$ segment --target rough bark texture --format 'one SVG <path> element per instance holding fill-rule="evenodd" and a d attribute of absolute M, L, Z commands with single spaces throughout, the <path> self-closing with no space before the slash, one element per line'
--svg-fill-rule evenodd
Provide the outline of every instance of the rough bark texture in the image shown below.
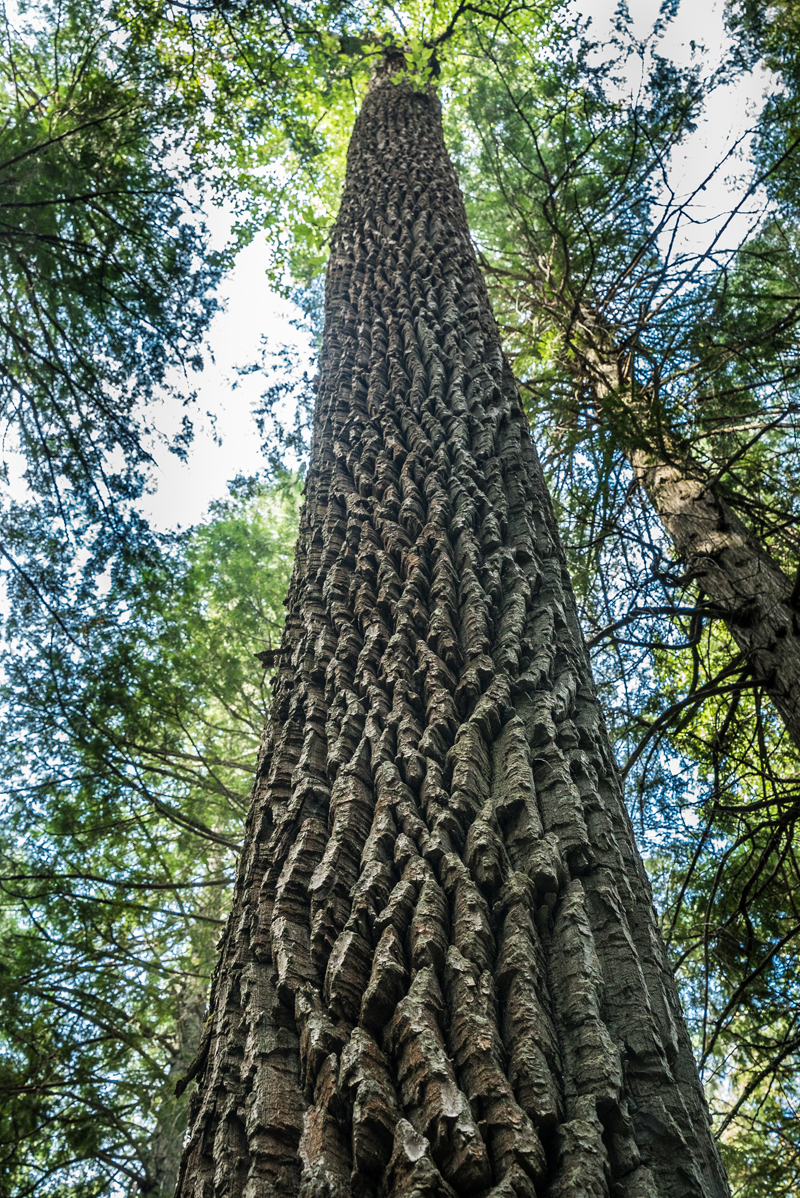
<path fill-rule="evenodd" d="M 724 613 L 724 622 L 749 665 L 753 675 L 769 695 L 795 744 L 800 748 L 800 621 L 792 582 L 768 554 L 685 448 L 677 444 L 662 427 L 653 431 L 646 394 L 639 403 L 629 403 L 630 433 L 639 434 L 639 442 L 621 446 L 634 472 L 673 543 L 676 554 L 716 608 Z M 633 395 L 629 352 L 620 353 L 602 326 L 588 316 L 581 324 L 588 340 L 577 353 L 590 377 L 601 408 L 610 396 Z"/>
<path fill-rule="evenodd" d="M 776 707 L 792 739 L 800 748 L 800 626 L 790 581 L 702 472 L 689 461 L 665 461 L 649 451 L 637 450 L 630 453 L 631 466 L 673 542 L 677 556 L 684 561 L 704 593 L 724 612 L 724 622 L 749 664 L 754 678 L 760 682 Z"/>
<path fill-rule="evenodd" d="M 444 148 L 436 97 L 388 79 L 372 88 L 352 136 L 345 193 L 332 244 L 315 438 L 279 675 L 249 818 L 234 907 L 212 993 L 213 1031 L 193 1111 L 179 1189 L 182 1198 L 467 1198 L 689 1198 L 727 1195 L 687 1037 L 600 714 L 544 482 L 468 235 L 463 204 Z"/>

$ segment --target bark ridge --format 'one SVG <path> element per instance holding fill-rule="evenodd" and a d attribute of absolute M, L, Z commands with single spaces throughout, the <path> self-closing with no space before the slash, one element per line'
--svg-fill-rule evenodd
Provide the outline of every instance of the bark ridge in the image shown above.
<path fill-rule="evenodd" d="M 179 1187 L 182 1198 L 601 1198 L 713 1198 L 727 1194 L 686 1032 L 600 714 L 543 478 L 470 241 L 463 204 L 444 146 L 437 97 L 387 76 L 368 94 L 352 138 L 342 208 L 333 238 L 313 452 L 271 721 L 266 729 L 232 913 L 212 993 L 212 1036 L 194 1106 Z"/>

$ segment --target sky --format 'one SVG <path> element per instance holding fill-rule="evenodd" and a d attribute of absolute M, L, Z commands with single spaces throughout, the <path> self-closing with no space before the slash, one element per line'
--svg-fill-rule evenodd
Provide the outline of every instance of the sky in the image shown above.
<path fill-rule="evenodd" d="M 257 238 L 242 253 L 218 292 L 225 309 L 213 321 L 208 341 L 207 365 L 202 375 L 190 379 L 199 392 L 194 443 L 186 466 L 165 450 L 157 451 L 156 490 L 146 503 L 147 515 L 162 529 L 191 525 L 201 520 L 210 502 L 227 494 L 227 482 L 238 473 L 256 473 L 264 464 L 252 412 L 264 383 L 257 373 L 237 381 L 236 368 L 259 358 L 262 337 L 269 349 L 277 350 L 281 344 L 307 345 L 307 339 L 292 326 L 293 307 L 270 290 L 266 277 L 268 257 L 264 238 Z M 710 164 L 718 162 L 748 122 L 748 116 L 768 81 L 759 75 L 749 88 L 719 88 L 697 130 L 672 165 L 671 184 L 679 195 L 688 195 L 702 184 Z M 723 21 L 724 0 L 681 0 L 675 20 L 669 24 L 658 50 L 682 63 L 700 58 L 704 72 L 717 66 L 726 40 Z M 684 231 L 684 248 L 705 246 L 709 239 L 709 218 L 731 206 L 724 172 L 699 195 L 694 211 L 697 224 Z M 616 0 L 578 0 L 577 9 L 592 20 L 592 31 L 599 39 L 611 33 Z M 660 0 L 627 0 L 635 36 L 645 38 L 659 17 Z M 207 214 L 218 235 L 224 234 L 226 219 L 224 212 Z M 177 413 L 166 413 L 165 425 L 180 423 Z M 216 419 L 216 436 L 211 422 L 199 414 L 209 410 Z M 745 231 L 742 221 L 728 235 Z M 630 88 L 635 89 L 640 80 L 630 78 Z"/>
<path fill-rule="evenodd" d="M 253 475 L 265 466 L 261 442 L 252 413 L 265 385 L 264 376 L 257 372 L 242 376 L 236 370 L 260 359 L 264 338 L 268 351 L 288 345 L 308 350 L 309 338 L 291 324 L 299 315 L 297 309 L 270 289 L 267 278 L 268 254 L 265 238 L 258 238 L 238 255 L 234 268 L 224 279 L 217 295 L 224 308 L 211 323 L 203 373 L 189 377 L 187 384 L 197 391 L 197 405 L 192 414 L 196 432 L 186 465 L 164 448 L 156 449 L 155 492 L 144 501 L 145 512 L 159 529 L 186 527 L 201 520 L 211 500 L 225 497 L 228 482 L 238 474 Z M 167 412 L 158 423 L 165 433 L 171 424 L 178 429 L 182 412 Z M 224 213 L 209 214 L 209 224 L 224 234 L 227 219 Z"/>

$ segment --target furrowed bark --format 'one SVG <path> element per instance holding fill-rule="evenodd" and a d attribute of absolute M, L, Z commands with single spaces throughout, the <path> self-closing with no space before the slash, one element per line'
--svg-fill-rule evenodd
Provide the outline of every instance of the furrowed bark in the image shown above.
<path fill-rule="evenodd" d="M 637 434 L 637 441 L 622 439 L 621 446 L 638 480 L 673 543 L 677 555 L 706 596 L 723 615 L 725 624 L 749 665 L 754 679 L 764 687 L 795 744 L 800 748 L 800 631 L 798 597 L 792 583 L 722 496 L 717 486 L 666 429 L 654 429 L 647 394 L 624 404 L 630 416 L 629 433 Z M 581 323 L 588 340 L 576 350 L 591 381 L 600 407 L 623 394 L 634 395 L 628 353 L 621 354 L 605 330 L 588 316 Z"/>
<path fill-rule="evenodd" d="M 213 1036 L 196 1095 L 179 1187 L 181 1198 L 543 1198 L 714 1198 L 727 1194 L 688 1040 L 594 690 L 548 495 L 470 241 L 462 199 L 443 144 L 438 100 L 388 76 L 370 90 L 352 136 L 344 198 L 332 242 L 314 444 L 278 679 L 253 795 L 234 906 L 212 992 Z"/>

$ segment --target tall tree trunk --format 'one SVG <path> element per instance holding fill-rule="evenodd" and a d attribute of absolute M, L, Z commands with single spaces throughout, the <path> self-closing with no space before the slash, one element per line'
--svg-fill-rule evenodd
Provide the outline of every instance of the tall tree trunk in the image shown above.
<path fill-rule="evenodd" d="M 277 686 L 255 786 L 233 910 L 212 992 L 213 1021 L 178 1186 L 181 1197 L 532 1198 L 713 1198 L 727 1194 L 686 1032 L 596 698 L 549 500 L 468 233 L 463 203 L 443 143 L 436 96 L 385 76 L 374 83 L 352 135 L 344 197 L 332 244 L 314 445 Z"/>
<path fill-rule="evenodd" d="M 629 418 L 620 446 L 689 573 L 723 616 L 725 624 L 749 664 L 753 677 L 765 688 L 795 744 L 800 748 L 800 614 L 792 583 L 722 496 L 717 485 L 656 417 L 654 404 L 646 389 L 638 394 L 631 373 L 629 353 L 621 353 L 604 325 L 584 312 L 577 322 L 582 335 L 575 345 L 578 358 L 590 380 L 601 407 L 614 404 L 612 415 L 618 426 L 622 410 Z"/>

